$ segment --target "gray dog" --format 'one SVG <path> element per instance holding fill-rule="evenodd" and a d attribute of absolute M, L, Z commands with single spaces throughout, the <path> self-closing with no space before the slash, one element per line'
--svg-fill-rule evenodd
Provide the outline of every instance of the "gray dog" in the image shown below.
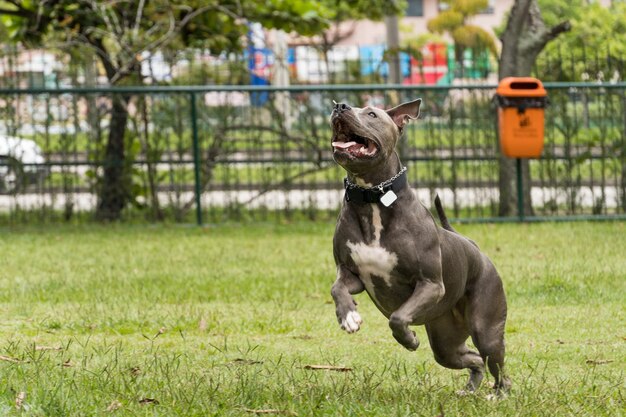
<path fill-rule="evenodd" d="M 493 264 L 474 242 L 456 232 L 448 222 L 438 197 L 434 200 L 443 228 L 437 226 L 431 214 L 418 200 L 408 184 L 405 171 L 395 148 L 406 124 L 419 116 L 421 98 L 385 111 L 374 107 L 357 108 L 335 103 L 331 116 L 333 153 L 335 161 L 347 171 L 345 200 L 339 216 L 333 243 L 338 276 L 331 291 L 336 307 L 336 314 L 341 327 L 349 333 L 358 331 L 362 322 L 352 295 L 366 291 L 376 306 L 388 318 L 394 339 L 413 352 L 420 344 L 409 325 L 425 325 L 435 360 L 444 367 L 455 369 L 469 368 L 470 375 L 466 390 L 475 391 L 482 381 L 485 362 L 495 380 L 494 387 L 498 393 L 508 390 L 510 382 L 504 375 L 504 332 L 507 310 L 506 301 L 501 280 Z M 469 335 L 480 353 L 469 349 L 465 343 Z"/>

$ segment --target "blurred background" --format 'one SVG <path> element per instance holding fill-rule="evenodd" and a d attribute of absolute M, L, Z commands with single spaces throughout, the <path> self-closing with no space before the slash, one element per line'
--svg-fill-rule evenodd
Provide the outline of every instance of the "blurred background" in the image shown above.
<path fill-rule="evenodd" d="M 333 101 L 384 108 L 421 96 L 423 100 L 421 119 L 410 126 L 399 149 L 412 185 L 427 206 L 438 192 L 452 217 L 466 221 L 575 218 L 614 218 L 626 216 L 626 3 L 622 1 L 509 0 L 309 1 L 192 1 L 0 0 L 0 225 L 37 222 L 126 221 L 211 223 L 232 220 L 333 219 L 342 201 L 344 172 L 332 160 L 328 119 Z M 542 80 L 549 94 L 543 156 L 522 163 L 523 193 L 517 193 L 514 160 L 502 157 L 498 146 L 497 107 L 493 99 L 498 81 L 506 76 L 533 76 Z"/>

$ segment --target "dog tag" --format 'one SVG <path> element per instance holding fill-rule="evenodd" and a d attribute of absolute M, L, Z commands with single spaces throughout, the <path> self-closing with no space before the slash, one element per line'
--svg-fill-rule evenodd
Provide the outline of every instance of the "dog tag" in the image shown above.
<path fill-rule="evenodd" d="M 384 194 L 380 199 L 380 201 L 385 207 L 389 207 L 391 204 L 397 200 L 397 195 L 391 190 L 390 190 Z"/>

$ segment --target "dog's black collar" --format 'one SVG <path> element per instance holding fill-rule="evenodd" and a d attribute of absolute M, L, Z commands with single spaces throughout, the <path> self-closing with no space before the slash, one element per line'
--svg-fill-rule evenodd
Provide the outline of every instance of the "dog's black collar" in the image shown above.
<path fill-rule="evenodd" d="M 368 188 L 364 188 L 350 182 L 348 178 L 344 178 L 345 200 L 349 202 L 353 202 L 358 204 L 375 203 L 380 202 L 381 198 L 390 191 L 396 193 L 400 191 L 407 183 L 406 167 L 404 167 L 397 175 L 386 181 L 374 187 Z"/>

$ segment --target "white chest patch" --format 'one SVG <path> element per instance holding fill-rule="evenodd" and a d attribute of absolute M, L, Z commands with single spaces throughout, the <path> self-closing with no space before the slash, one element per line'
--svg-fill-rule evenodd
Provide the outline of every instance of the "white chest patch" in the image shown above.
<path fill-rule="evenodd" d="M 388 251 L 380 245 L 380 238 L 383 227 L 379 207 L 373 203 L 372 208 L 372 224 L 374 227 L 374 240 L 368 244 L 364 243 L 355 243 L 348 241 L 347 245 L 351 252 L 351 257 L 359 271 L 359 275 L 370 295 L 375 298 L 374 288 L 372 278 L 374 276 L 382 278 L 385 282 L 387 286 L 391 287 L 391 274 L 398 262 L 398 258 L 396 254 Z"/>

